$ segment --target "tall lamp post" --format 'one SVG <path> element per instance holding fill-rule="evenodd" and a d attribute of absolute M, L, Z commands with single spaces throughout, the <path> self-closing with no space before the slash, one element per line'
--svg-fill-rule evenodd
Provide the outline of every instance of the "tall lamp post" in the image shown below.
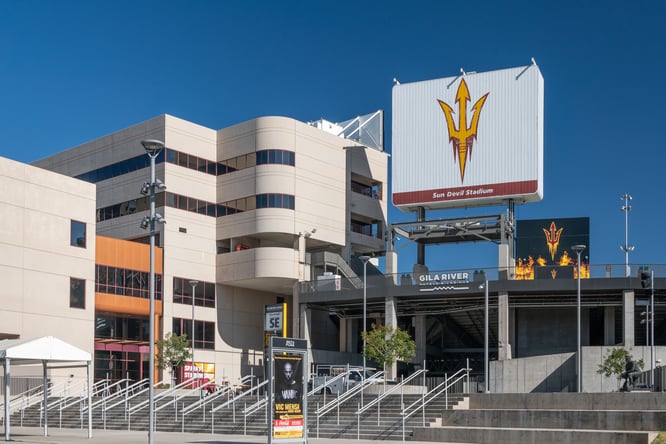
<path fill-rule="evenodd" d="M 145 195 L 150 195 L 150 215 L 143 218 L 140 226 L 144 229 L 149 229 L 150 237 L 150 267 L 149 290 L 149 401 L 149 413 L 148 440 L 149 444 L 153 444 L 154 426 L 154 396 L 155 374 L 155 271 L 155 223 L 165 223 L 164 218 L 155 212 L 155 188 L 162 190 L 166 188 L 164 184 L 156 178 L 155 169 L 156 159 L 164 148 L 164 142 L 158 140 L 150 139 L 141 141 L 141 143 L 150 159 L 150 182 L 145 182 L 142 186 L 140 192 Z"/>
<path fill-rule="evenodd" d="M 651 290 L 650 299 L 646 307 L 646 311 L 642 313 L 646 316 L 641 322 L 641 323 L 645 322 L 646 326 L 646 343 L 650 348 L 650 384 L 651 390 L 654 390 L 654 378 L 655 362 L 654 339 L 654 270 L 650 270 L 650 280 L 648 284 Z"/>
<path fill-rule="evenodd" d="M 191 365 L 192 379 L 194 379 L 195 371 L 194 346 L 195 344 L 194 340 L 195 336 L 195 307 L 196 287 L 200 281 L 194 280 L 190 280 L 189 283 L 192 288 L 192 315 L 191 336 L 192 346 L 191 361 Z"/>
<path fill-rule="evenodd" d="M 628 277 L 631 275 L 629 263 L 629 252 L 634 251 L 634 246 L 628 245 L 628 214 L 631 209 L 631 207 L 628 202 L 632 200 L 632 196 L 628 194 L 623 194 L 620 199 L 624 201 L 624 205 L 620 208 L 625 214 L 625 244 L 619 248 L 625 253 L 625 276 Z"/>
<path fill-rule="evenodd" d="M 577 258 L 577 350 L 576 357 L 577 391 L 582 393 L 582 361 L 581 338 L 581 273 L 580 260 L 581 252 L 587 247 L 584 245 L 575 245 L 570 248 L 577 253 Z"/>
<path fill-rule="evenodd" d="M 362 353 L 363 357 L 362 380 L 364 381 L 366 377 L 366 359 L 365 355 L 366 343 L 366 318 L 367 284 L 367 262 L 372 258 L 366 255 L 358 256 L 363 262 L 363 330 L 363 348 Z M 361 392 L 361 406 L 363 406 L 363 389 Z"/>
<path fill-rule="evenodd" d="M 489 374 L 489 284 L 486 278 L 484 285 L 485 289 L 484 306 L 484 385 L 485 393 L 489 393 L 489 380 L 488 382 Z"/>

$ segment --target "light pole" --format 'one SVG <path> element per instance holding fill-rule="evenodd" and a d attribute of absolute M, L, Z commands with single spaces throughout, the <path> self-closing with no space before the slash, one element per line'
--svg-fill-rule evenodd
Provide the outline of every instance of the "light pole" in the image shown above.
<path fill-rule="evenodd" d="M 489 383 L 488 379 L 489 375 L 489 284 L 486 278 L 484 285 L 485 289 L 484 308 L 484 385 L 485 393 L 489 393 Z"/>
<path fill-rule="evenodd" d="M 650 283 L 651 293 L 648 314 L 649 312 L 650 334 L 649 336 L 650 340 L 650 384 L 651 390 L 654 390 L 654 379 L 655 363 L 654 324 L 654 270 L 650 270 Z M 646 317 L 646 321 L 649 319 Z"/>
<path fill-rule="evenodd" d="M 148 140 L 143 140 L 141 143 L 150 159 L 150 182 L 144 183 L 140 190 L 143 195 L 150 194 L 150 215 L 143 218 L 140 226 L 144 229 L 149 228 L 150 236 L 150 267 L 149 290 L 149 413 L 148 440 L 149 444 L 153 444 L 154 420 L 154 408 L 155 360 L 154 352 L 155 350 L 155 256 L 155 222 L 165 223 L 164 218 L 155 212 L 155 189 L 156 187 L 162 190 L 166 188 L 165 184 L 155 178 L 155 169 L 156 159 L 160 153 L 164 148 L 164 142 L 157 140 L 152 139 Z"/>
<path fill-rule="evenodd" d="M 576 357 L 577 391 L 582 393 L 582 361 L 581 338 L 581 277 L 580 258 L 581 252 L 587 247 L 584 245 L 575 245 L 570 248 L 577 253 L 577 258 L 577 352 Z"/>
<path fill-rule="evenodd" d="M 372 258 L 366 255 L 358 256 L 363 262 L 363 331 L 363 348 L 362 352 L 363 358 L 362 379 L 364 383 L 366 376 L 366 359 L 365 355 L 366 343 L 366 312 L 367 290 L 367 262 Z M 361 392 L 361 406 L 363 406 L 363 389 Z"/>
<path fill-rule="evenodd" d="M 632 196 L 628 194 L 624 194 L 621 196 L 621 200 L 624 200 L 624 205 L 620 208 L 625 214 L 625 244 L 620 247 L 621 250 L 625 252 L 625 276 L 630 277 L 629 256 L 629 252 L 634 251 L 634 246 L 629 245 L 628 240 L 628 214 L 632 207 L 629 205 L 629 201 L 632 200 Z"/>
<path fill-rule="evenodd" d="M 195 341 L 194 343 L 195 333 L 195 307 L 196 287 L 200 281 L 194 280 L 190 280 L 189 283 L 192 288 L 192 317 L 191 334 L 192 348 L 191 365 L 192 379 L 194 379 L 195 365 L 194 353 L 194 349 Z"/>

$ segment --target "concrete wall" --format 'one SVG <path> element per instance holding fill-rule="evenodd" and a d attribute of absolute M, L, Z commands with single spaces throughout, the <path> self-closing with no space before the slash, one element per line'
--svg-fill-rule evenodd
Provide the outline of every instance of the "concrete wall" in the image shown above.
<path fill-rule="evenodd" d="M 489 378 L 490 391 L 494 393 L 570 392 L 576 392 L 575 359 L 575 353 L 564 353 L 551 355 L 537 356 L 500 361 L 491 361 L 489 368 L 490 373 Z M 582 392 L 598 393 L 618 391 L 620 387 L 620 383 L 616 377 L 606 377 L 596 372 L 613 346 L 607 346 L 593 347 L 587 346 L 582 348 L 583 378 Z M 645 364 L 644 371 L 650 368 L 650 347 L 626 347 L 630 354 L 637 360 L 642 359 Z M 666 347 L 655 347 L 655 360 L 660 359 L 666 361 Z"/>
<path fill-rule="evenodd" d="M 90 353 L 94 353 L 93 333 L 95 328 L 94 319 L 95 295 L 95 186 L 72 178 L 0 157 L 0 282 L 0 338 L 33 339 L 45 336 L 53 336 Z M 70 308 L 70 278 L 85 280 L 85 308 Z M 86 225 L 86 247 L 70 245 L 72 219 Z M 38 366 L 12 366 L 13 376 L 42 376 L 42 367 Z M 86 373 L 84 368 L 51 371 L 54 381 L 60 376 L 69 379 L 70 373 L 83 381 Z"/>
<path fill-rule="evenodd" d="M 663 411 L 666 394 L 659 393 L 632 392 L 628 393 L 527 393 L 505 394 L 469 394 L 469 409 L 510 409 L 547 410 L 551 409 L 558 410 L 613 410 L 646 411 L 656 410 Z"/>
<path fill-rule="evenodd" d="M 516 393 L 576 391 L 575 364 L 575 353 L 570 353 L 559 354 L 515 359 L 500 361 L 494 361 L 490 362 L 489 388 L 492 393 Z"/>

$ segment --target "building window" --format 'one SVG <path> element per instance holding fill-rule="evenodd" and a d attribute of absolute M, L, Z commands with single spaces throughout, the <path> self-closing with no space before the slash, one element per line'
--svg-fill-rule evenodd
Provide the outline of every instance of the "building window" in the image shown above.
<path fill-rule="evenodd" d="M 140 271 L 101 265 L 96 265 L 95 291 L 101 293 L 111 294 L 149 299 L 150 295 L 149 276 L 149 272 Z M 155 300 L 162 300 L 162 278 L 161 274 L 155 274 Z"/>
<path fill-rule="evenodd" d="M 192 303 L 192 287 L 189 282 L 191 279 L 176 277 L 173 278 L 173 302 L 182 304 L 191 305 Z M 208 282 L 199 282 L 196 287 L 195 305 L 198 306 L 215 308 L 215 284 Z"/>
<path fill-rule="evenodd" d="M 71 221 L 70 238 L 70 245 L 83 248 L 86 248 L 86 223 L 73 220 Z"/>
<path fill-rule="evenodd" d="M 70 308 L 76 308 L 85 309 L 85 280 L 74 278 L 70 278 Z"/>
<path fill-rule="evenodd" d="M 204 349 L 215 350 L 215 322 L 197 321 L 195 319 L 194 344 L 194 349 Z M 190 335 L 192 335 L 192 321 L 189 319 L 177 318 L 173 318 L 172 333 L 177 336 L 186 335 L 190 341 L 190 346 L 192 346 Z"/>
<path fill-rule="evenodd" d="M 166 162 L 213 175 L 221 175 L 263 164 L 277 164 L 295 166 L 295 153 L 291 151 L 269 149 L 246 154 L 219 162 L 210 161 L 187 153 L 177 151 L 170 148 L 166 148 L 159 153 L 155 164 Z M 143 154 L 135 157 L 128 159 L 77 175 L 76 178 L 92 183 L 96 183 L 151 166 L 148 157 Z"/>
<path fill-rule="evenodd" d="M 166 206 L 213 217 L 221 217 L 259 208 L 274 208 L 295 209 L 295 196 L 286 194 L 262 194 L 245 197 L 226 202 L 216 203 L 200 200 L 193 198 L 168 192 L 166 193 L 156 193 L 155 198 L 156 209 Z M 97 209 L 97 222 L 113 219 L 149 209 L 149 199 L 145 197 Z"/>

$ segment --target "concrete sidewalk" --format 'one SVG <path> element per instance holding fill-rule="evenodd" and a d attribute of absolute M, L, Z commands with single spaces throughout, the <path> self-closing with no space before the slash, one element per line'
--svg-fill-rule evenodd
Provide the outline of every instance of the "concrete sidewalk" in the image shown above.
<path fill-rule="evenodd" d="M 94 430 L 92 439 L 87 439 L 87 429 L 62 429 L 49 427 L 48 436 L 43 437 L 43 429 L 32 427 L 20 427 L 12 426 L 10 430 L 11 434 L 11 442 L 37 444 L 68 444 L 72 443 L 105 444 L 147 444 L 149 435 L 144 431 Z M 154 432 L 153 439 L 154 444 L 184 444 L 188 443 L 211 444 L 241 444 L 245 443 L 266 444 L 268 441 L 267 436 L 233 435 L 202 433 L 180 433 Z M 361 444 L 377 444 L 379 441 L 367 440 L 316 438 L 312 437 L 307 440 L 313 444 L 341 444 L 347 442 Z M 413 444 L 433 444 L 428 442 L 408 441 Z M 4 442 L 4 429 L 0 439 Z M 402 441 L 387 441 L 397 443 Z"/>

